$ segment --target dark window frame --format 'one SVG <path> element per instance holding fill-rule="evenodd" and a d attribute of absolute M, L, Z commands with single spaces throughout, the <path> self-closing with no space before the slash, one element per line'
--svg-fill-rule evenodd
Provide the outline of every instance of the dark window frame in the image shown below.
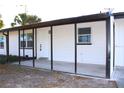
<path fill-rule="evenodd" d="M 32 49 L 33 48 L 33 33 L 30 32 L 30 33 L 26 33 L 24 34 L 24 41 L 23 41 L 23 34 L 20 35 L 20 47 L 22 49 L 24 47 L 25 49 Z M 28 35 L 32 35 L 31 37 L 32 37 L 30 41 Z M 30 42 L 30 45 L 28 43 Z M 23 45 L 23 44 L 25 44 Z M 31 44 L 32 43 L 32 44 Z M 28 45 L 29 45 L 29 46 Z M 31 45 L 31 46 L 30 45 Z"/>
<path fill-rule="evenodd" d="M 92 42 L 91 44 L 92 40 L 92 31 L 91 27 L 79 27 L 77 31 L 77 45 L 92 45 Z M 86 42 L 83 42 L 83 39 L 81 43 L 81 41 L 79 41 L 81 37 L 83 38 L 87 37 L 86 40 L 87 38 Z M 83 30 L 84 28 L 84 32 L 80 32 L 78 31 Z M 88 31 L 90 32 L 87 32 Z"/>

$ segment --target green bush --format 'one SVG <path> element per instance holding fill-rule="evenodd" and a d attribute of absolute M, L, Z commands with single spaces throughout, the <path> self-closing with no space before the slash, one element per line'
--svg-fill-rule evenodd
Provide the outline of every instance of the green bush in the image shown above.
<path fill-rule="evenodd" d="M 13 62 L 18 61 L 18 57 L 16 56 L 11 56 L 11 54 L 8 58 L 9 62 Z"/>
<path fill-rule="evenodd" d="M 12 56 L 11 54 L 8 58 L 9 62 L 14 62 L 18 61 L 18 57 L 16 56 Z M 0 56 L 0 64 L 6 64 L 7 60 L 7 57 L 5 56 Z"/>
<path fill-rule="evenodd" d="M 3 56 L 1 57 L 0 58 L 0 64 L 5 64 L 7 59 L 8 58 Z"/>

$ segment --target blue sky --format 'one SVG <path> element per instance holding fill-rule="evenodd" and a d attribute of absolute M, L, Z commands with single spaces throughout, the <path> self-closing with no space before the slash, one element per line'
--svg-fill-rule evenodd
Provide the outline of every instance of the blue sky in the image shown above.
<path fill-rule="evenodd" d="M 53 20 L 55 19 L 66 18 L 71 17 L 84 15 L 89 14 L 99 13 L 101 11 L 103 12 L 107 10 L 104 8 L 114 8 L 114 12 L 124 11 L 123 4 L 123 0 L 0 0 L 0 14 L 2 14 L 2 17 L 5 23 L 5 28 L 8 27 L 10 27 L 10 23 L 12 22 L 15 15 L 19 13 L 25 12 L 25 8 L 24 5 L 26 5 L 27 6 L 26 11 L 29 14 L 35 14 L 42 18 L 43 21 Z M 22 5 L 24 6 L 19 6 Z"/>

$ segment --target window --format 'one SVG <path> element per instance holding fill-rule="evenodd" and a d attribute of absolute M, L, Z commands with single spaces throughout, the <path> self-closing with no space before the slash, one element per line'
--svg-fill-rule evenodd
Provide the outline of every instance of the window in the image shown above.
<path fill-rule="evenodd" d="M 23 38 L 23 34 L 21 34 L 20 39 L 20 45 L 22 49 L 23 47 L 26 48 L 32 48 L 33 44 L 33 40 L 32 42 L 33 38 L 33 37 L 32 33 L 27 33 L 25 34 L 24 35 L 24 41 Z"/>
<path fill-rule="evenodd" d="M 21 34 L 20 39 L 20 44 L 21 48 L 26 47 L 26 34 L 24 34 L 24 41 L 23 38 L 23 34 Z"/>
<path fill-rule="evenodd" d="M 3 49 L 4 47 L 4 36 L 0 36 L 0 49 Z"/>
<path fill-rule="evenodd" d="M 27 36 L 27 47 L 32 47 L 33 46 L 32 37 L 33 39 L 32 34 L 32 33 L 28 33 Z"/>
<path fill-rule="evenodd" d="M 78 31 L 78 43 L 81 44 L 90 44 L 91 42 L 91 28 L 90 27 L 88 28 L 79 28 Z"/>

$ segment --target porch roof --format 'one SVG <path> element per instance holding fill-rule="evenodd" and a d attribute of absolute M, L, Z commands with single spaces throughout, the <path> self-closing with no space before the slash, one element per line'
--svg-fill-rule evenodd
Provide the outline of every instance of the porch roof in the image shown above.
<path fill-rule="evenodd" d="M 117 19 L 124 18 L 124 12 L 117 12 L 119 13 L 115 13 L 113 14 L 115 19 Z"/>
<path fill-rule="evenodd" d="M 108 19 L 109 15 L 108 13 L 102 13 L 100 14 L 95 14 L 82 16 L 69 18 L 55 20 L 43 22 L 38 23 L 29 25 L 22 26 L 12 27 L 14 28 L 9 28 L 1 29 L 0 32 L 10 31 L 14 31 L 26 29 L 38 28 L 43 27 L 55 26 L 60 25 L 71 24 L 85 22 L 91 22 L 95 21 L 106 20 L 107 17 Z M 112 14 L 114 15 L 115 19 L 124 18 L 124 12 L 120 12 Z"/>
<path fill-rule="evenodd" d="M 110 16 L 106 13 L 102 13 L 100 14 L 95 14 L 82 16 L 69 18 L 55 20 L 43 22 L 38 23 L 29 25 L 22 26 L 12 27 L 14 28 L 9 28 L 1 29 L 0 32 L 10 31 L 14 31 L 26 29 L 38 28 L 42 27 L 55 26 L 60 25 L 71 24 L 84 22 L 88 22 L 97 21 L 104 20 Z"/>

